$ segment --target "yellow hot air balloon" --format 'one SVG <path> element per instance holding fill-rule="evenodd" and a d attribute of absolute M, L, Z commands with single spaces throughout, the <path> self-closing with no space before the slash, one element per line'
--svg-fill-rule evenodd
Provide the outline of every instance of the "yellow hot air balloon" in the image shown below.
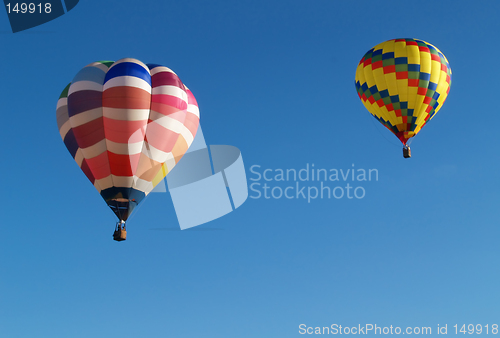
<path fill-rule="evenodd" d="M 450 89 L 452 72 L 447 59 L 436 47 L 422 40 L 406 38 L 408 39 L 393 39 L 379 44 L 368 51 L 358 64 L 355 77 L 355 85 L 359 96 L 368 111 L 380 122 L 399 138 L 404 145 L 403 154 L 407 158 L 411 156 L 407 143 L 410 138 L 414 137 L 429 120 L 439 111 L 446 99 Z"/>

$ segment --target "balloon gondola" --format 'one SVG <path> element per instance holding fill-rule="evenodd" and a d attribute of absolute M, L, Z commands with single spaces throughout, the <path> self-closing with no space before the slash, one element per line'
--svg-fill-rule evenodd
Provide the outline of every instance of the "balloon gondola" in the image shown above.
<path fill-rule="evenodd" d="M 123 220 L 116 223 L 115 230 L 113 234 L 113 239 L 116 241 L 121 241 L 126 240 L 126 227 L 125 220 L 124 222 Z"/>
<path fill-rule="evenodd" d="M 446 99 L 450 89 L 452 72 L 447 59 L 436 47 L 422 40 L 406 38 L 407 39 L 393 39 L 379 44 L 368 51 L 362 58 L 357 67 L 355 77 L 355 86 L 359 97 L 368 111 L 381 123 L 394 134 L 403 144 L 403 154 L 404 158 L 410 158 L 411 154 L 408 141 L 416 135 L 435 115 L 439 111 Z"/>
<path fill-rule="evenodd" d="M 60 133 L 65 145 L 76 162 L 118 219 L 113 237 L 118 242 L 126 239 L 125 223 L 135 209 L 153 189 L 176 165 L 192 143 L 197 131 L 199 120 L 199 110 L 194 96 L 171 69 L 163 66 L 152 64 L 147 65 L 136 59 L 127 58 L 116 61 L 101 61 L 92 63 L 81 69 L 63 91 L 57 104 L 57 120 Z"/>

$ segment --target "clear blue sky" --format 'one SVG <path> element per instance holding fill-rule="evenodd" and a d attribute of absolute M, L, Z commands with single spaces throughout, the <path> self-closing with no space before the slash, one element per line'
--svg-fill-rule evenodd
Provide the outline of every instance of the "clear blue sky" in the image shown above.
<path fill-rule="evenodd" d="M 448 1 L 260 1 L 189 1 L 89 0 L 80 2 L 71 12 L 53 21 L 24 32 L 11 34 L 6 13 L 0 13 L 0 54 L 2 133 L 2 196 L 0 226 L 0 337 L 57 337 L 300 337 L 299 325 L 315 326 L 374 324 L 381 326 L 432 326 L 448 324 L 448 335 L 456 324 L 500 324 L 500 262 L 499 181 L 497 61 L 500 4 L 494 1 L 470 2 Z M 115 217 L 73 161 L 59 138 L 54 111 L 60 92 L 82 67 L 96 60 L 115 60 L 126 57 L 168 66 L 176 72 L 198 99 L 204 134 L 208 143 L 236 145 L 242 152 L 248 178 L 255 178 L 249 167 L 260 164 L 261 169 L 303 169 L 307 164 L 326 169 L 378 169 L 379 181 L 351 183 L 366 190 L 364 199 L 259 199 L 250 198 L 239 209 L 222 218 L 190 230 L 180 231 L 169 194 L 151 194 L 128 223 L 128 241 L 117 243 L 111 238 Z M 411 36 L 436 45 L 448 58 L 453 72 L 451 91 L 443 108 L 412 142 L 412 159 L 403 159 L 400 142 L 365 110 L 354 89 L 355 66 L 367 50 L 384 40 Z M 288 187 L 296 182 L 268 182 L 273 186 Z"/>

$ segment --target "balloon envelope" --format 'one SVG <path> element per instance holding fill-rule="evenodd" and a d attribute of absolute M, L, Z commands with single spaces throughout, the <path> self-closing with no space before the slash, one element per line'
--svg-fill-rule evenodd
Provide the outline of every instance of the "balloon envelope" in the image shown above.
<path fill-rule="evenodd" d="M 174 72 L 166 67 L 155 65 L 146 65 L 135 59 L 127 58 L 115 62 L 109 61 L 93 62 L 78 72 L 71 83 L 63 91 L 57 104 L 57 118 L 59 130 L 65 145 L 81 169 L 120 220 L 126 221 L 133 210 L 156 185 L 173 169 L 192 143 L 198 127 L 199 119 L 199 111 L 195 98 Z"/>
<path fill-rule="evenodd" d="M 425 124 L 439 111 L 446 99 L 451 85 L 451 69 L 445 56 L 434 46 L 424 41 L 416 39 L 394 39 L 382 43 L 369 50 L 363 57 L 357 67 L 355 78 L 355 84 L 358 95 L 369 112 L 386 127 L 398 137 L 403 144 L 418 133 Z"/>

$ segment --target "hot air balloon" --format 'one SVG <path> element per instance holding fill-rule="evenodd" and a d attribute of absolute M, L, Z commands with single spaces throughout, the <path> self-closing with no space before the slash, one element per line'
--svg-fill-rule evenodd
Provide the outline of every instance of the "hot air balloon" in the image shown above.
<path fill-rule="evenodd" d="M 101 61 L 92 63 L 81 69 L 63 91 L 57 103 L 57 121 L 60 134 L 68 150 L 78 165 L 119 220 L 115 226 L 114 239 L 118 241 L 126 240 L 126 228 L 125 223 L 135 208 L 174 167 L 179 161 L 192 143 L 199 125 L 199 110 L 194 96 L 170 68 L 153 64 L 144 65 L 141 61 L 129 57 L 118 61 Z"/>
<path fill-rule="evenodd" d="M 452 72 L 447 59 L 436 47 L 422 40 L 406 38 L 408 39 L 394 39 L 379 44 L 368 51 L 358 64 L 355 77 L 355 87 L 360 98 L 368 111 L 403 143 L 403 154 L 405 158 L 411 157 L 408 140 L 416 135 L 427 122 L 439 111 L 446 99 L 450 89 Z"/>

